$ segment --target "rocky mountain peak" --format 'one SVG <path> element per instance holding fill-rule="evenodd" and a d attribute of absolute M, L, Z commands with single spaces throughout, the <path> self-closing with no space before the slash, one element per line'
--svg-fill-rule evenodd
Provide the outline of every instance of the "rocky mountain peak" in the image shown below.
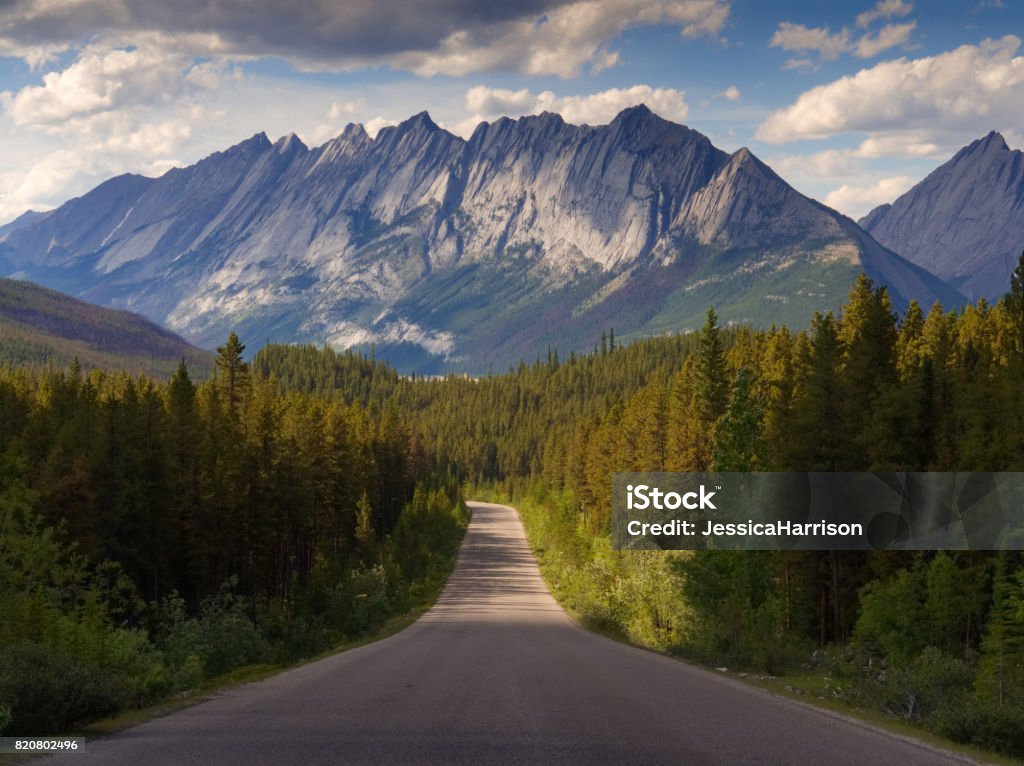
<path fill-rule="evenodd" d="M 342 132 L 335 140 L 341 139 L 345 141 L 354 143 L 367 141 L 371 140 L 364 127 L 361 123 L 348 123 Z"/>
<path fill-rule="evenodd" d="M 890 205 L 877 208 L 861 219 L 860 224 L 882 244 L 961 288 L 968 297 L 995 299 L 1004 293 L 1024 241 L 1024 152 L 1010 149 L 1000 132 L 992 132 L 964 147 L 950 159 Z"/>
<path fill-rule="evenodd" d="M 273 147 L 278 154 L 286 154 L 298 151 L 303 152 L 308 151 L 308 148 L 295 133 L 290 133 L 285 136 L 283 136 L 274 143 Z"/>
<path fill-rule="evenodd" d="M 624 109 L 615 116 L 610 125 L 625 128 L 635 128 L 650 123 L 667 123 L 668 121 L 657 115 L 649 109 L 646 104 L 641 103 L 631 107 Z"/>
<path fill-rule="evenodd" d="M 418 133 L 430 133 L 442 130 L 432 119 L 427 111 L 422 111 L 401 122 L 395 129 L 399 134 Z"/>
<path fill-rule="evenodd" d="M 244 153 L 259 152 L 271 148 L 272 144 L 266 134 L 262 131 L 255 134 L 248 139 L 242 141 L 227 149 L 224 153 Z"/>

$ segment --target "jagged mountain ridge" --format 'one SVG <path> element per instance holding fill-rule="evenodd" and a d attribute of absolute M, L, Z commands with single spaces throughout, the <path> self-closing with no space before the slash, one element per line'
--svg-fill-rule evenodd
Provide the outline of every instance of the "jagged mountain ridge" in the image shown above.
<path fill-rule="evenodd" d="M 939 280 L 881 247 L 850 220 L 796 192 L 744 148 L 729 156 L 698 132 L 662 119 L 643 106 L 625 110 L 606 126 L 575 126 L 552 113 L 480 124 L 468 141 L 442 130 L 424 112 L 371 138 L 358 124 L 313 150 L 292 134 L 272 144 L 263 134 L 156 179 L 128 175 L 109 180 L 84 196 L 0 233 L 0 258 L 17 274 L 98 303 L 137 310 L 210 348 L 235 327 L 254 346 L 267 340 L 327 342 L 339 346 L 371 342 L 410 353 L 405 366 L 426 369 L 437 359 L 476 369 L 554 348 L 586 348 L 603 327 L 614 326 L 619 337 L 692 328 L 711 302 L 727 321 L 806 321 L 812 309 L 835 307 L 860 269 L 892 287 L 898 306 L 911 298 L 957 302 L 960 296 Z"/>
<path fill-rule="evenodd" d="M 973 142 L 892 203 L 880 206 L 860 220 L 860 225 L 881 243 L 953 284 L 971 299 L 984 298 L 992 300 L 1005 293 L 1024 244 L 1024 152 L 1010 149 L 1002 135 L 994 131 Z"/>

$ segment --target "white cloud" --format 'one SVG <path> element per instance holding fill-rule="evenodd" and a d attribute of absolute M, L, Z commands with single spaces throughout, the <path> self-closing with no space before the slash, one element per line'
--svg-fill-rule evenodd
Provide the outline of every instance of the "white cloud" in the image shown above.
<path fill-rule="evenodd" d="M 0 58 L 15 58 L 24 60 L 32 70 L 37 70 L 46 64 L 50 63 L 70 47 L 67 43 L 45 44 L 41 45 L 23 44 L 13 40 L 0 38 Z"/>
<path fill-rule="evenodd" d="M 915 184 L 914 180 L 906 176 L 887 177 L 866 186 L 843 185 L 828 194 L 823 201 L 827 205 L 855 219 L 861 217 L 878 205 L 891 202 L 908 190 Z"/>
<path fill-rule="evenodd" d="M 398 124 L 398 121 L 381 117 L 377 117 L 365 122 L 364 129 L 371 138 L 375 138 L 379 131 L 385 127 L 394 126 Z"/>
<path fill-rule="evenodd" d="M 873 159 L 889 157 L 904 158 L 926 157 L 937 158 L 947 156 L 960 142 L 955 139 L 950 142 L 936 143 L 929 131 L 904 131 L 885 134 L 873 135 L 866 139 L 852 152 L 852 156 L 865 159 Z"/>
<path fill-rule="evenodd" d="M 876 20 L 907 16 L 913 9 L 913 4 L 904 2 L 901 0 L 880 0 L 873 9 L 863 12 L 857 16 L 856 22 L 859 27 L 866 27 Z"/>
<path fill-rule="evenodd" d="M 208 117 L 203 111 L 172 116 L 160 122 L 139 122 L 127 114 L 109 113 L 93 116 L 80 125 L 78 133 L 65 138 L 66 147 L 53 150 L 37 158 L 29 158 L 27 165 L 0 174 L 0 220 L 9 220 L 28 209 L 45 210 L 74 193 L 81 193 L 105 179 L 124 172 L 158 175 L 173 167 L 184 164 L 173 156 L 184 147 L 192 136 L 195 125 L 206 121 Z"/>
<path fill-rule="evenodd" d="M 857 41 L 854 53 L 861 58 L 872 58 L 889 49 L 905 44 L 916 27 L 916 21 L 903 24 L 886 25 L 873 36 L 869 34 L 864 35 Z"/>
<path fill-rule="evenodd" d="M 759 126 L 756 137 L 772 144 L 810 138 L 822 138 L 853 131 L 881 133 L 912 130 L 947 131 L 976 136 L 982 124 L 988 128 L 1020 123 L 1024 93 L 1024 57 L 1014 56 L 1022 41 L 1013 35 L 995 41 L 987 40 L 979 45 L 966 45 L 939 55 L 910 60 L 903 58 L 882 63 L 803 93 L 792 105 L 774 112 Z"/>
<path fill-rule="evenodd" d="M 853 179 L 857 180 L 875 178 L 876 172 L 870 169 L 870 161 L 884 159 L 916 160 L 924 158 L 941 160 L 949 157 L 962 144 L 957 142 L 938 144 L 930 142 L 922 132 L 910 131 L 906 133 L 872 136 L 864 140 L 855 148 L 833 148 L 807 154 L 792 154 L 768 156 L 765 161 L 790 183 L 828 181 L 839 183 Z"/>
<path fill-rule="evenodd" d="M 723 91 L 717 94 L 717 96 L 733 102 L 739 101 L 741 97 L 741 92 L 737 86 L 733 85 L 728 87 Z"/>
<path fill-rule="evenodd" d="M 636 85 L 629 88 L 615 88 L 592 94 L 560 97 L 550 90 L 535 94 L 526 89 L 514 91 L 480 85 L 467 90 L 465 98 L 466 109 L 474 115 L 452 127 L 454 132 L 468 137 L 480 122 L 494 120 L 501 116 L 517 116 L 547 112 L 559 113 L 569 123 L 595 125 L 609 123 L 621 110 L 644 103 L 654 112 L 666 119 L 678 122 L 684 121 L 688 113 L 683 91 L 669 88 L 653 88 L 647 85 Z"/>
<path fill-rule="evenodd" d="M 830 149 L 810 154 L 775 156 L 766 158 L 766 162 L 778 173 L 790 183 L 809 180 L 849 178 L 849 177 L 861 175 L 863 168 L 862 164 L 851 151 L 838 149 Z"/>
<path fill-rule="evenodd" d="M 82 192 L 110 176 L 126 172 L 158 174 L 181 163 L 178 156 L 194 138 L 197 127 L 208 128 L 218 115 L 200 102 L 226 82 L 222 62 L 194 63 L 183 55 L 150 48 L 112 49 L 95 43 L 82 50 L 76 59 L 63 69 L 44 74 L 39 85 L 29 85 L 16 92 L 0 93 L 10 142 L 25 148 L 7 157 L 0 178 L 0 219 L 10 218 L 28 209 L 46 209 L 74 194 Z"/>
<path fill-rule="evenodd" d="M 787 60 L 783 66 L 783 69 L 803 72 L 816 71 L 820 66 L 810 59 L 804 58 L 796 58 Z"/>
<path fill-rule="evenodd" d="M 827 26 L 820 28 L 809 28 L 803 25 L 786 22 L 781 22 L 770 42 L 770 47 L 778 47 L 784 50 L 803 53 L 810 51 L 817 52 L 824 60 L 835 60 L 842 53 L 849 49 L 849 32 L 845 29 L 832 35 Z"/>
<path fill-rule="evenodd" d="M 189 87 L 207 88 L 216 86 L 219 81 L 215 68 L 205 64 L 193 67 L 184 56 L 148 49 L 125 50 L 91 46 L 82 51 L 76 61 L 62 71 L 53 71 L 43 75 L 43 85 L 25 87 L 15 94 L 7 93 L 0 95 L 0 100 L 14 125 L 59 125 L 73 118 L 139 104 L 170 103 Z"/>
<path fill-rule="evenodd" d="M 866 32 L 855 39 L 846 27 L 835 33 L 831 32 L 829 27 L 809 27 L 784 20 L 779 24 L 770 42 L 770 46 L 801 54 L 816 53 L 823 60 L 832 61 L 847 53 L 862 58 L 871 58 L 895 47 L 906 44 L 916 27 L 916 22 L 886 25 L 873 34 Z M 908 15 L 913 9 L 913 5 L 899 0 L 882 0 L 872 9 L 857 16 L 857 27 L 866 27 L 876 20 Z M 805 58 L 798 58 L 787 61 L 783 68 L 805 70 L 813 67 L 813 62 Z"/>
<path fill-rule="evenodd" d="M 525 88 L 515 91 L 478 85 L 468 90 L 465 96 L 465 108 L 475 114 L 490 115 L 517 115 L 529 113 L 536 107 L 538 97 Z"/>
<path fill-rule="evenodd" d="M 366 108 L 366 102 L 364 97 L 345 101 L 335 101 L 331 103 L 327 113 L 328 120 L 336 120 L 358 114 Z"/>

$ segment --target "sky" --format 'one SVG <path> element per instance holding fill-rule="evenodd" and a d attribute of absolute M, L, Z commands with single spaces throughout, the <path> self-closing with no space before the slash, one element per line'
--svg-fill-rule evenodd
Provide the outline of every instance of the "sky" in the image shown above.
<path fill-rule="evenodd" d="M 727 0 L 362 0 L 0 0 L 0 224 L 29 209 L 48 210 L 119 173 L 162 174 L 264 131 L 272 140 L 294 132 L 311 147 L 323 143 L 355 121 L 374 131 L 425 110 L 444 128 L 467 137 L 480 121 L 552 110 L 572 123 L 605 124 L 627 106 L 644 103 L 663 117 L 695 128 L 730 153 L 745 145 L 800 191 L 857 219 L 878 204 L 893 200 L 968 143 L 998 129 L 1012 148 L 1024 148 L 1024 15 L 1019 0 L 829 2 L 814 8 L 807 2 Z"/>

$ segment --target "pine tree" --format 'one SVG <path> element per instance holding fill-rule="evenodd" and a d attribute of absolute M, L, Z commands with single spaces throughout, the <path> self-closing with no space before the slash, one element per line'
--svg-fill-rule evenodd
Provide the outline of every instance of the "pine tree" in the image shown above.
<path fill-rule="evenodd" d="M 843 415 L 840 367 L 842 356 L 842 346 L 834 318 L 830 312 L 824 315 L 816 313 L 812 321 L 809 342 L 800 345 L 800 366 L 793 408 L 793 427 L 786 461 L 793 470 L 820 471 L 841 470 L 841 452 L 845 431 Z"/>
<path fill-rule="evenodd" d="M 375 540 L 375 533 L 373 521 L 373 510 L 368 493 L 364 490 L 356 508 L 356 517 L 355 536 L 357 542 L 365 554 L 372 550 Z"/>
<path fill-rule="evenodd" d="M 852 289 L 840 323 L 840 337 L 844 346 L 842 373 L 842 412 L 847 434 L 842 446 L 845 467 L 850 470 L 871 468 L 891 443 L 891 430 L 885 422 L 898 402 L 892 397 L 883 399 L 883 394 L 894 390 L 896 379 L 896 317 L 885 287 L 874 288 L 872 281 L 862 273 Z"/>
<path fill-rule="evenodd" d="M 1010 291 L 1004 296 L 1004 303 L 1010 324 L 1014 350 L 1017 355 L 1024 355 L 1024 252 L 1022 252 L 1018 264 L 1011 277 Z"/>
<path fill-rule="evenodd" d="M 229 413 L 236 418 L 240 417 L 244 400 L 250 387 L 249 365 L 243 361 L 243 353 L 246 347 L 240 341 L 236 333 L 232 330 L 225 345 L 217 348 L 216 368 L 217 372 L 216 379 Z"/>
<path fill-rule="evenodd" d="M 992 591 L 992 602 L 981 646 L 981 653 L 975 687 L 980 696 L 999 705 L 1024 701 L 1024 614 L 1021 609 L 1019 593 L 1022 584 L 1019 577 L 1015 578 L 1009 572 L 1008 555 L 1001 551 L 996 557 Z"/>
<path fill-rule="evenodd" d="M 694 396 L 701 422 L 710 430 L 725 410 L 729 396 L 729 384 L 721 335 L 717 322 L 717 316 L 713 308 L 709 308 L 704 325 L 701 332 L 696 364 L 694 371 Z"/>
<path fill-rule="evenodd" d="M 742 368 L 736 375 L 728 408 L 720 421 L 715 435 L 714 458 L 714 471 L 748 472 L 757 470 L 763 465 L 765 447 L 763 435 L 763 421 L 764 405 L 754 391 L 755 375 L 749 368 Z"/>
<path fill-rule="evenodd" d="M 909 304 L 899 331 L 896 348 L 897 366 L 899 376 L 903 381 L 911 378 L 920 364 L 924 353 L 924 317 L 920 306 L 915 299 Z"/>

